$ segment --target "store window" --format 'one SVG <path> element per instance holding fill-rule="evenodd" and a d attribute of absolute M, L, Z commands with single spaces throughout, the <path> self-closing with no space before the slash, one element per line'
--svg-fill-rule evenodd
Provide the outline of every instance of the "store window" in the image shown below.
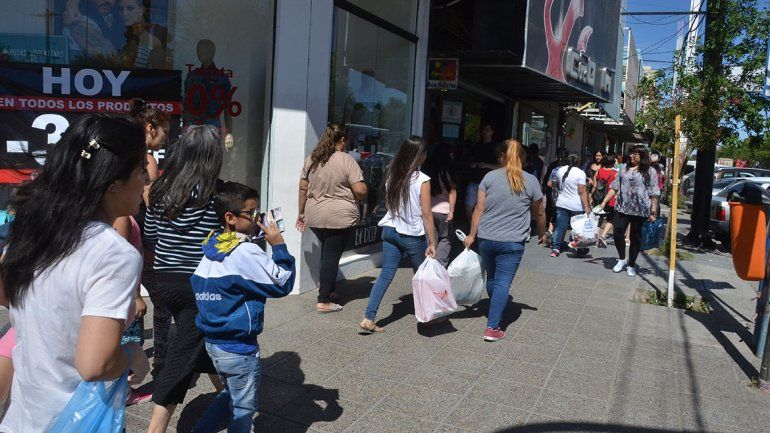
<path fill-rule="evenodd" d="M 140 98 L 172 115 L 170 143 L 187 125 L 206 124 L 220 128 L 227 149 L 221 177 L 257 186 L 264 143 L 263 132 L 267 63 L 270 59 L 272 24 L 272 0 L 248 0 L 232 2 L 227 6 L 204 0 L 50 0 L 30 2 L 13 2 L 0 17 L 0 183 L 7 186 L 23 180 L 43 165 L 46 148 L 55 144 L 69 124 L 85 112 L 127 112 L 130 98 Z"/>
<path fill-rule="evenodd" d="M 411 129 L 415 55 L 415 43 L 341 8 L 335 8 L 335 14 L 329 116 L 331 121 L 345 123 L 349 131 L 350 153 L 360 162 L 369 191 L 368 199 L 360 206 L 362 228 L 351 239 L 350 249 L 358 248 L 379 241 L 376 224 L 385 212 L 381 187 L 385 170 L 405 138 L 409 136 Z"/>
<path fill-rule="evenodd" d="M 413 33 L 416 27 L 417 12 L 418 0 L 348 0 L 348 3 L 352 4 L 365 10 L 388 22 L 400 27 L 403 29 Z"/>

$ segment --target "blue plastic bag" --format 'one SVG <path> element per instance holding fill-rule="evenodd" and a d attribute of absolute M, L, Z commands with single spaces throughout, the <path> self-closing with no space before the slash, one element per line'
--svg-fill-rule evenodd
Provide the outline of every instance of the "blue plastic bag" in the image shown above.
<path fill-rule="evenodd" d="M 641 230 L 641 245 L 640 249 L 643 251 L 660 247 L 660 236 L 664 228 L 662 219 L 657 219 L 652 222 L 648 220 L 643 223 Z"/>
<path fill-rule="evenodd" d="M 79 384 L 71 398 L 58 417 L 48 433 L 122 433 L 125 425 L 125 405 L 129 388 L 128 384 L 127 373 L 113 381 L 83 382 Z"/>

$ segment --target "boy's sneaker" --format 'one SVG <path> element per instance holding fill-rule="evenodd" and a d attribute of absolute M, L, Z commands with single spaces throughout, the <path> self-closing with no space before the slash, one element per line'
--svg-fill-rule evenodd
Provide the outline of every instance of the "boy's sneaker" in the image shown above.
<path fill-rule="evenodd" d="M 555 258 L 559 256 L 560 255 L 560 251 L 554 248 L 550 254 L 551 259 L 552 258 Z"/>
<path fill-rule="evenodd" d="M 613 268 L 613 272 L 617 273 L 621 272 L 626 265 L 627 265 L 627 261 L 625 260 L 618 259 L 617 263 L 616 264 Z"/>
<path fill-rule="evenodd" d="M 627 269 L 627 275 L 630 277 L 635 277 L 637 274 L 635 268 L 632 266 L 628 266 Z"/>
<path fill-rule="evenodd" d="M 148 401 L 152 399 L 152 393 L 141 392 L 135 389 L 131 388 L 126 402 L 126 406 L 130 406 Z"/>
<path fill-rule="evenodd" d="M 504 339 L 507 334 L 499 328 L 486 328 L 483 334 L 484 340 L 491 342 L 498 341 Z"/>

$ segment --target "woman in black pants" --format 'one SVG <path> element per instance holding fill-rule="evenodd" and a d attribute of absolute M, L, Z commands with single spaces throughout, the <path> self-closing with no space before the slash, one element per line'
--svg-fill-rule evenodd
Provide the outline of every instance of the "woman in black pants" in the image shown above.
<path fill-rule="evenodd" d="M 646 147 L 638 145 L 632 148 L 629 152 L 628 164 L 621 171 L 612 183 L 609 191 L 601 204 L 602 208 L 614 197 L 616 197 L 614 228 L 614 242 L 617 249 L 619 258 L 613 269 L 616 273 L 621 272 L 627 266 L 627 274 L 632 277 L 636 276 L 635 262 L 640 251 L 641 237 L 641 227 L 645 220 L 655 221 L 657 213 L 659 191 L 657 173 L 649 164 L 648 153 Z M 630 243 L 628 259 L 626 257 L 624 234 L 630 225 Z"/>
<path fill-rule="evenodd" d="M 221 227 L 214 211 L 213 201 L 223 158 L 222 139 L 217 130 L 209 126 L 192 126 L 170 147 L 166 157 L 165 172 L 152 184 L 145 222 L 144 243 L 147 253 L 154 255 L 151 278 L 146 286 L 154 305 L 164 305 L 171 313 L 176 324 L 176 337 L 169 342 L 164 366 L 156 380 L 153 398 L 155 405 L 148 431 L 154 433 L 165 432 L 176 405 L 182 403 L 195 374 L 199 372 L 216 373 L 206 351 L 202 335 L 194 323 L 198 311 L 190 280 L 203 255 L 201 243 L 211 231 Z"/>
<path fill-rule="evenodd" d="M 362 171 L 357 162 L 345 152 L 347 135 L 344 125 L 333 123 L 326 127 L 320 140 L 310 156 L 306 159 L 299 182 L 299 212 L 295 226 L 301 233 L 309 226 L 320 242 L 321 256 L 319 293 L 316 307 L 319 314 L 341 311 L 342 307 L 336 303 L 335 287 L 340 258 L 353 228 L 358 222 L 359 216 L 357 201 L 363 200 L 368 195 Z"/>

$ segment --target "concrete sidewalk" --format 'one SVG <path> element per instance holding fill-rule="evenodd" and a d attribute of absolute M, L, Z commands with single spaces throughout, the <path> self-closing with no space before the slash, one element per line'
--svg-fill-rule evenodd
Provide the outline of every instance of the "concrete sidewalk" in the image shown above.
<path fill-rule="evenodd" d="M 576 258 L 567 253 L 556 259 L 548 258 L 548 250 L 530 242 L 512 289 L 513 302 L 506 309 L 507 339 L 493 344 L 481 341 L 488 301 L 484 300 L 474 309 L 461 309 L 442 326 L 431 328 L 419 327 L 413 314 L 410 269 L 401 269 L 383 301 L 379 318 L 386 331 L 377 335 L 360 335 L 357 329 L 377 270 L 340 284 L 344 311 L 323 316 L 314 312 L 315 292 L 269 301 L 266 311 L 266 330 L 260 337 L 264 371 L 260 398 L 261 412 L 254 423 L 256 432 L 552 432 L 563 431 L 640 432 L 707 431 L 752 432 L 767 431 L 770 420 L 770 397 L 749 385 L 759 363 L 747 346 L 750 336 L 745 324 L 752 314 L 754 285 L 734 278 L 729 255 L 701 254 L 680 264 L 680 287 L 706 296 L 715 311 L 709 315 L 629 302 L 637 287 L 665 289 L 668 267 L 660 257 L 642 255 L 637 279 L 613 272 L 615 249 L 591 249 L 590 257 Z M 173 418 L 171 431 L 187 432 L 214 396 L 211 384 L 203 377 Z M 145 431 L 152 405 L 144 404 L 128 408 L 128 432 Z"/>

